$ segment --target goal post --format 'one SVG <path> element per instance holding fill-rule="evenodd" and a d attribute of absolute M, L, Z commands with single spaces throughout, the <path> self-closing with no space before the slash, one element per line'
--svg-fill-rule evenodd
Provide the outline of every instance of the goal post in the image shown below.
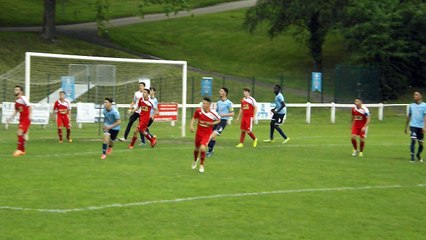
<path fill-rule="evenodd" d="M 111 92 L 116 93 L 116 88 L 124 86 L 128 89 L 126 85 L 135 86 L 138 78 L 142 76 L 152 79 L 162 79 L 161 83 L 165 79 L 166 83 L 161 85 L 170 85 L 168 80 L 176 82 L 179 77 L 181 78 L 181 99 L 178 99 L 180 94 L 176 94 L 177 87 L 170 86 L 169 92 L 164 91 L 164 98 L 168 101 L 173 101 L 180 102 L 181 110 L 181 136 L 184 137 L 186 133 L 187 82 L 187 61 L 164 60 L 142 59 L 103 57 L 45 53 L 31 52 L 26 52 L 25 57 L 25 94 L 30 100 L 33 94 L 32 89 L 37 84 L 44 84 L 46 77 L 44 74 L 49 73 L 48 81 L 55 83 L 54 88 L 58 88 L 60 82 L 59 78 L 68 74 L 68 65 L 75 64 L 85 64 L 88 66 L 105 64 L 114 65 L 114 76 L 107 77 L 97 81 L 93 78 L 87 80 L 88 92 L 95 83 L 100 87 L 108 87 L 108 90 L 102 89 L 98 91 Z M 120 104 L 126 104 L 129 97 L 135 90 L 131 92 L 122 92 L 120 98 L 122 102 L 116 102 Z M 109 83 L 104 82 L 113 78 L 114 80 Z M 103 74 L 91 73 L 93 75 L 97 75 L 101 76 Z M 117 69 L 117 76 L 115 74 L 115 66 Z M 35 101 L 40 101 L 39 96 Z M 120 80 L 115 82 L 116 77 Z M 91 70 L 96 68 L 87 68 Z M 97 88 L 95 93 L 98 94 Z M 89 97 L 84 99 L 90 99 Z"/>

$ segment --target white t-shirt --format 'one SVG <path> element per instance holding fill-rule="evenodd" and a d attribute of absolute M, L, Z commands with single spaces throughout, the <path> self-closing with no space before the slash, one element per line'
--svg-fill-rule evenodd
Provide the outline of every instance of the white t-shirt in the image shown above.
<path fill-rule="evenodd" d="M 140 98 L 144 97 L 143 96 L 143 93 L 139 91 L 136 91 L 134 95 L 134 97 L 133 101 L 135 104 L 134 106 L 135 108 L 139 106 L 138 105 Z M 140 109 L 139 108 L 136 112 L 135 110 L 135 113 L 140 113 Z"/>

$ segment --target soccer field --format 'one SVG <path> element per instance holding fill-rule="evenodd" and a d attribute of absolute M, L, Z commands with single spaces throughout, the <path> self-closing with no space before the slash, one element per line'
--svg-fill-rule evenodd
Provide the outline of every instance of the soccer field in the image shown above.
<path fill-rule="evenodd" d="M 260 141 L 257 148 L 251 148 L 251 138 L 247 137 L 244 149 L 234 148 L 239 138 L 239 127 L 234 124 L 228 127 L 218 139 L 215 154 L 206 160 L 206 172 L 202 174 L 191 169 L 194 134 L 179 138 L 179 128 L 165 123 L 154 123 L 152 130 L 158 137 L 158 145 L 153 149 L 147 146 L 136 146 L 133 150 L 127 149 L 127 143 L 116 143 L 113 153 L 105 160 L 100 159 L 101 143 L 97 125 L 86 125 L 81 129 L 73 128 L 73 143 L 57 143 L 56 129 L 52 124 L 46 128 L 32 125 L 26 156 L 17 158 L 11 156 L 16 146 L 15 125 L 8 130 L 0 130 L 0 239 L 231 239 L 424 239 L 426 235 L 425 216 L 426 193 L 425 164 L 409 164 L 409 137 L 403 134 L 404 116 L 385 117 L 385 122 L 372 121 L 363 158 L 351 157 L 349 113 L 339 113 L 338 124 L 328 124 L 328 114 L 315 119 L 311 125 L 302 124 L 303 114 L 295 121 L 290 114 L 288 122 L 282 126 L 292 140 L 284 146 L 279 140 L 271 145 Z M 260 140 L 268 138 L 269 123 L 263 121 L 253 129 Z"/>

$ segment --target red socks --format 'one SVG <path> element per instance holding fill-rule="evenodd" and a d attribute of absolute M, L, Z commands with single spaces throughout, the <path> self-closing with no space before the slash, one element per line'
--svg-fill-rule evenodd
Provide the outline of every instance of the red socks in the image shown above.
<path fill-rule="evenodd" d="M 200 156 L 200 165 L 203 165 L 204 163 L 205 158 L 206 154 L 206 152 L 205 151 L 201 151 Z"/>
<path fill-rule="evenodd" d="M 70 135 L 71 131 L 70 129 L 67 129 L 67 139 L 69 140 L 70 139 Z M 61 140 L 62 140 L 62 139 L 61 138 Z"/>
<path fill-rule="evenodd" d="M 137 139 L 137 137 L 132 137 L 132 139 L 130 145 L 133 146 L 134 146 L 135 143 Z"/>
<path fill-rule="evenodd" d="M 22 151 L 25 152 L 25 142 L 24 135 L 18 135 L 18 144 L 17 149 Z"/>
<path fill-rule="evenodd" d="M 151 135 L 146 133 L 146 135 L 144 135 L 151 143 L 153 141 L 153 137 Z"/>
<path fill-rule="evenodd" d="M 356 149 L 357 151 L 357 141 L 354 139 L 351 140 L 351 141 L 353 145 L 355 151 Z"/>
<path fill-rule="evenodd" d="M 240 139 L 240 143 L 243 143 L 245 138 L 245 132 L 241 132 Z"/>
<path fill-rule="evenodd" d="M 365 142 L 364 141 L 360 141 L 360 152 L 363 152 L 365 144 Z"/>
<path fill-rule="evenodd" d="M 253 140 L 257 139 L 256 138 L 253 132 L 249 132 L 248 134 L 252 139 Z"/>
<path fill-rule="evenodd" d="M 58 128 L 58 132 L 59 140 L 62 141 L 63 140 L 62 135 L 62 129 L 60 128 Z"/>
<path fill-rule="evenodd" d="M 194 151 L 194 161 L 196 161 L 198 157 L 199 151 L 195 150 Z"/>

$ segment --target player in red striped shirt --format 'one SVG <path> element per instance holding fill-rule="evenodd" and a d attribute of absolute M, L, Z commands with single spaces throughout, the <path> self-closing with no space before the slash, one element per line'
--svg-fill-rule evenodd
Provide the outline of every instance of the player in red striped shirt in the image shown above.
<path fill-rule="evenodd" d="M 57 125 L 58 129 L 59 143 L 63 143 L 62 131 L 62 127 L 65 127 L 67 132 L 67 138 L 68 142 L 72 142 L 72 140 L 70 136 L 71 132 L 71 126 L 70 122 L 71 118 L 71 102 L 66 99 L 65 98 L 65 93 L 66 92 L 62 91 L 59 94 L 59 99 L 55 102 L 54 106 L 54 110 L 57 114 L 57 119 L 56 117 Z"/>
<path fill-rule="evenodd" d="M 199 172 L 204 172 L 204 161 L 205 159 L 207 146 L 210 141 L 211 136 L 213 132 L 213 126 L 219 123 L 221 118 L 215 111 L 210 109 L 211 104 L 211 100 L 205 96 L 202 103 L 202 108 L 197 109 L 194 113 L 193 117 L 190 124 L 190 131 L 194 133 L 194 124 L 197 118 L 198 122 L 195 140 L 194 161 L 192 165 L 192 169 L 196 169 L 198 160 L 200 160 Z M 197 157 L 200 155 L 200 158 Z"/>
<path fill-rule="evenodd" d="M 140 109 L 139 123 L 138 127 L 135 131 L 133 137 L 129 146 L 129 148 L 133 148 L 136 141 L 138 132 L 141 132 L 145 137 L 145 138 L 149 140 L 153 148 L 156 144 L 156 137 L 154 137 L 150 134 L 149 133 L 147 129 L 150 121 L 151 113 L 151 109 L 156 108 L 156 106 L 152 101 L 150 98 L 150 91 L 149 89 L 145 89 L 144 91 L 143 89 L 143 97 L 139 99 L 138 105 L 136 109 L 133 110 L 136 111 Z"/>
<path fill-rule="evenodd" d="M 236 120 L 238 121 L 241 117 L 241 121 L 240 130 L 241 128 L 240 142 L 236 147 L 241 149 L 244 145 L 245 134 L 247 133 L 253 140 L 253 147 L 257 147 L 257 142 L 258 140 L 252 131 L 253 120 L 257 113 L 257 104 L 256 100 L 252 97 L 250 95 L 250 89 L 248 88 L 244 88 L 243 91 L 244 97 L 241 101 L 241 108 L 239 112 L 239 114 Z"/>
<path fill-rule="evenodd" d="M 15 111 L 12 115 L 6 122 L 10 122 L 19 112 L 19 124 L 17 134 L 18 138 L 18 142 L 17 149 L 13 154 L 14 157 L 22 156 L 25 155 L 25 135 L 28 131 L 31 124 L 31 117 L 32 109 L 29 100 L 23 94 L 23 87 L 18 85 L 19 86 L 15 86 L 14 93 L 16 98 L 15 103 Z"/>
<path fill-rule="evenodd" d="M 359 153 L 359 157 L 363 157 L 363 152 L 365 144 L 365 139 L 367 134 L 368 126 L 369 122 L 370 124 L 370 113 L 367 107 L 363 106 L 362 103 L 361 99 L 357 98 L 354 100 L 355 105 L 352 109 L 352 132 L 351 141 L 353 145 L 354 148 L 352 156 L 356 157 L 357 153 Z M 359 152 L 358 150 L 356 137 L 359 136 L 360 140 L 360 147 Z"/>

